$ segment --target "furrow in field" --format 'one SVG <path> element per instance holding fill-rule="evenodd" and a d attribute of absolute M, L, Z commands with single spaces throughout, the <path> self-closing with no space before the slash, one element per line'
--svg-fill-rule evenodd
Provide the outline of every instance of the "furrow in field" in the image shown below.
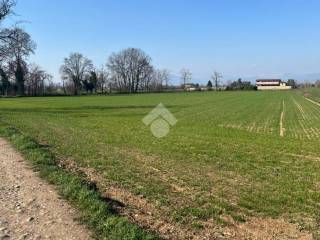
<path fill-rule="evenodd" d="M 319 118 L 319 117 L 317 113 L 320 113 L 320 112 L 316 111 L 318 109 L 311 108 L 313 109 L 309 109 L 306 107 L 307 112 L 303 110 L 305 114 L 307 122 L 309 123 L 310 127 L 312 127 L 313 128 L 317 120 L 318 122 Z M 300 104 L 301 108 L 303 107 Z"/>
<path fill-rule="evenodd" d="M 310 112 L 310 119 L 314 124 L 314 121 L 319 121 L 320 119 L 320 109 L 318 105 L 313 103 L 309 101 L 305 98 L 306 99 L 308 104 L 306 104 L 306 109 L 307 107 L 309 114 Z M 312 104 L 309 104 L 310 103 Z"/>
<path fill-rule="evenodd" d="M 309 117 L 306 113 L 301 105 L 293 98 L 292 99 L 292 100 L 299 111 L 301 118 L 299 116 L 298 121 L 298 122 L 300 126 L 295 127 L 295 129 L 302 129 L 302 130 L 304 134 L 308 139 L 312 139 L 313 137 L 313 133 L 310 128 L 306 127 L 311 123 L 311 121 Z M 294 132 L 296 132 L 295 130 Z"/>
<path fill-rule="evenodd" d="M 276 133 L 279 124 L 277 120 L 278 116 L 277 112 L 274 111 L 278 104 L 278 100 L 272 98 L 272 101 L 268 101 L 264 98 L 260 98 L 260 95 L 257 95 L 259 98 L 251 102 L 249 108 L 246 102 L 239 104 L 240 100 L 236 104 L 241 105 L 241 108 L 236 108 L 235 107 L 236 111 L 233 109 L 235 105 L 231 106 L 231 104 L 226 115 L 223 111 L 221 116 L 219 115 L 219 122 L 224 116 L 225 121 L 221 123 L 220 127 L 227 128 L 237 129 L 253 133 L 273 135 L 276 134 L 278 135 L 280 133 Z M 228 109 L 225 105 L 223 109 Z M 242 106 L 247 106 L 243 109 Z"/>
<path fill-rule="evenodd" d="M 289 156 L 303 158 L 311 160 L 318 162 L 320 162 L 320 157 L 310 155 L 306 155 L 291 153 L 283 152 L 280 154 L 283 154 Z"/>
<path fill-rule="evenodd" d="M 320 103 L 317 102 L 309 98 L 305 97 L 306 100 L 318 106 L 320 106 Z"/>
<path fill-rule="evenodd" d="M 293 133 L 294 137 L 298 139 L 300 138 L 300 137 L 296 130 L 294 130 L 298 128 L 294 128 Z M 296 124 L 295 123 L 295 125 L 296 125 Z"/>
<path fill-rule="evenodd" d="M 298 120 L 299 123 L 304 133 L 304 134 L 308 139 L 312 139 L 312 138 L 309 133 L 309 130 L 305 128 L 305 126 L 303 122 L 304 121 Z"/>
<path fill-rule="evenodd" d="M 310 99 L 306 98 L 305 99 L 312 103 L 312 107 L 311 105 L 307 110 L 308 111 L 303 110 L 303 108 L 300 104 L 296 103 L 297 106 L 300 111 L 303 111 L 306 121 L 308 125 L 307 129 L 310 135 L 312 136 L 311 139 L 318 138 L 319 138 L 320 134 L 320 129 L 315 125 L 318 123 L 320 110 L 317 106 L 319 106 L 319 104 Z"/>
<path fill-rule="evenodd" d="M 310 118 L 312 122 L 311 126 L 311 130 L 312 130 L 314 134 L 317 138 L 320 137 L 320 129 L 319 125 L 320 115 L 320 107 L 319 109 L 318 104 L 314 104 L 307 106 L 311 109 L 309 109 L 310 114 Z"/>
<path fill-rule="evenodd" d="M 256 130 L 256 123 L 255 122 L 250 126 L 249 127 L 249 132 L 257 131 Z"/>
<path fill-rule="evenodd" d="M 320 129 L 316 128 L 311 127 L 311 130 L 316 138 L 318 138 L 320 135 L 319 134 L 319 130 Z"/>
<path fill-rule="evenodd" d="M 296 105 L 300 112 L 303 119 L 303 120 L 307 120 L 307 117 L 305 112 L 300 104 L 294 99 L 293 100 L 294 104 Z"/>
<path fill-rule="evenodd" d="M 295 131 L 293 132 L 300 132 L 299 136 L 301 133 L 302 135 L 298 138 L 301 138 L 314 139 L 319 137 L 319 128 L 315 127 L 317 116 L 316 118 L 313 109 L 308 109 L 308 107 L 303 107 L 296 99 L 292 98 L 292 100 L 295 105 L 299 111 L 300 116 L 298 116 L 298 125 L 294 127 Z"/>
<path fill-rule="evenodd" d="M 259 133 L 263 133 L 264 131 L 263 132 L 263 128 L 264 127 L 260 126 L 256 128 L 256 132 Z"/>
<path fill-rule="evenodd" d="M 270 120 L 271 119 L 267 119 L 267 120 L 264 125 L 263 130 L 264 133 L 267 133 L 268 127 Z"/>

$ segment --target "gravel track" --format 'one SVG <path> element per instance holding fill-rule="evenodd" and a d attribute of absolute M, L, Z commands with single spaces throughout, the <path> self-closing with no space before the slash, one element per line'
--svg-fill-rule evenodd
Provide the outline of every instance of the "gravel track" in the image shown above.
<path fill-rule="evenodd" d="M 76 221 L 77 215 L 76 211 L 65 201 L 60 199 L 53 186 L 40 179 L 24 159 L 12 147 L 6 140 L 0 138 L 0 240 L 15 239 L 57 239 L 61 240 L 65 239 L 72 240 L 92 239 L 90 236 L 90 231 Z"/>

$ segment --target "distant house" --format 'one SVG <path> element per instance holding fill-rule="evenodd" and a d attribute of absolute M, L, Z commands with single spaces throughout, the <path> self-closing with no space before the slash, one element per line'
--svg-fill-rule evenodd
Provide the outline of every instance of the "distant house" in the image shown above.
<path fill-rule="evenodd" d="M 188 92 L 195 91 L 199 90 L 199 85 L 197 84 L 189 83 L 191 84 L 186 84 L 184 87 L 185 91 L 190 91 Z"/>
<path fill-rule="evenodd" d="M 258 90 L 287 90 L 292 89 L 292 87 L 287 85 L 287 83 L 282 81 L 281 79 L 257 79 L 256 81 L 256 85 Z"/>

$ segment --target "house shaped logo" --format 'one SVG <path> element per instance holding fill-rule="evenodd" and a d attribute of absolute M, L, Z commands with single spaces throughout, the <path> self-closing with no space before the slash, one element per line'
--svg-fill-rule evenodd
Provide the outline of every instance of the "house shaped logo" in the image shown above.
<path fill-rule="evenodd" d="M 177 120 L 171 112 L 161 103 L 156 107 L 142 120 L 146 126 L 150 126 L 150 129 L 153 135 L 157 138 L 162 138 L 168 135 L 168 134 L 170 130 L 170 126 L 174 126 L 177 122 Z"/>

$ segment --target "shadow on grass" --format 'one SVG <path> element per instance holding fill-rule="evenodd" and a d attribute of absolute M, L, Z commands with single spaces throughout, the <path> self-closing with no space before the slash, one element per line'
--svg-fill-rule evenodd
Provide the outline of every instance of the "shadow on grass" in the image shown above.
<path fill-rule="evenodd" d="M 101 195 L 100 197 L 101 201 L 105 202 L 109 207 L 110 212 L 115 215 L 119 215 L 121 211 L 126 205 L 123 203 L 117 200 L 104 196 Z M 90 182 L 85 180 L 83 183 L 85 185 L 91 190 L 95 192 L 99 192 L 99 190 L 96 183 L 94 182 Z"/>

